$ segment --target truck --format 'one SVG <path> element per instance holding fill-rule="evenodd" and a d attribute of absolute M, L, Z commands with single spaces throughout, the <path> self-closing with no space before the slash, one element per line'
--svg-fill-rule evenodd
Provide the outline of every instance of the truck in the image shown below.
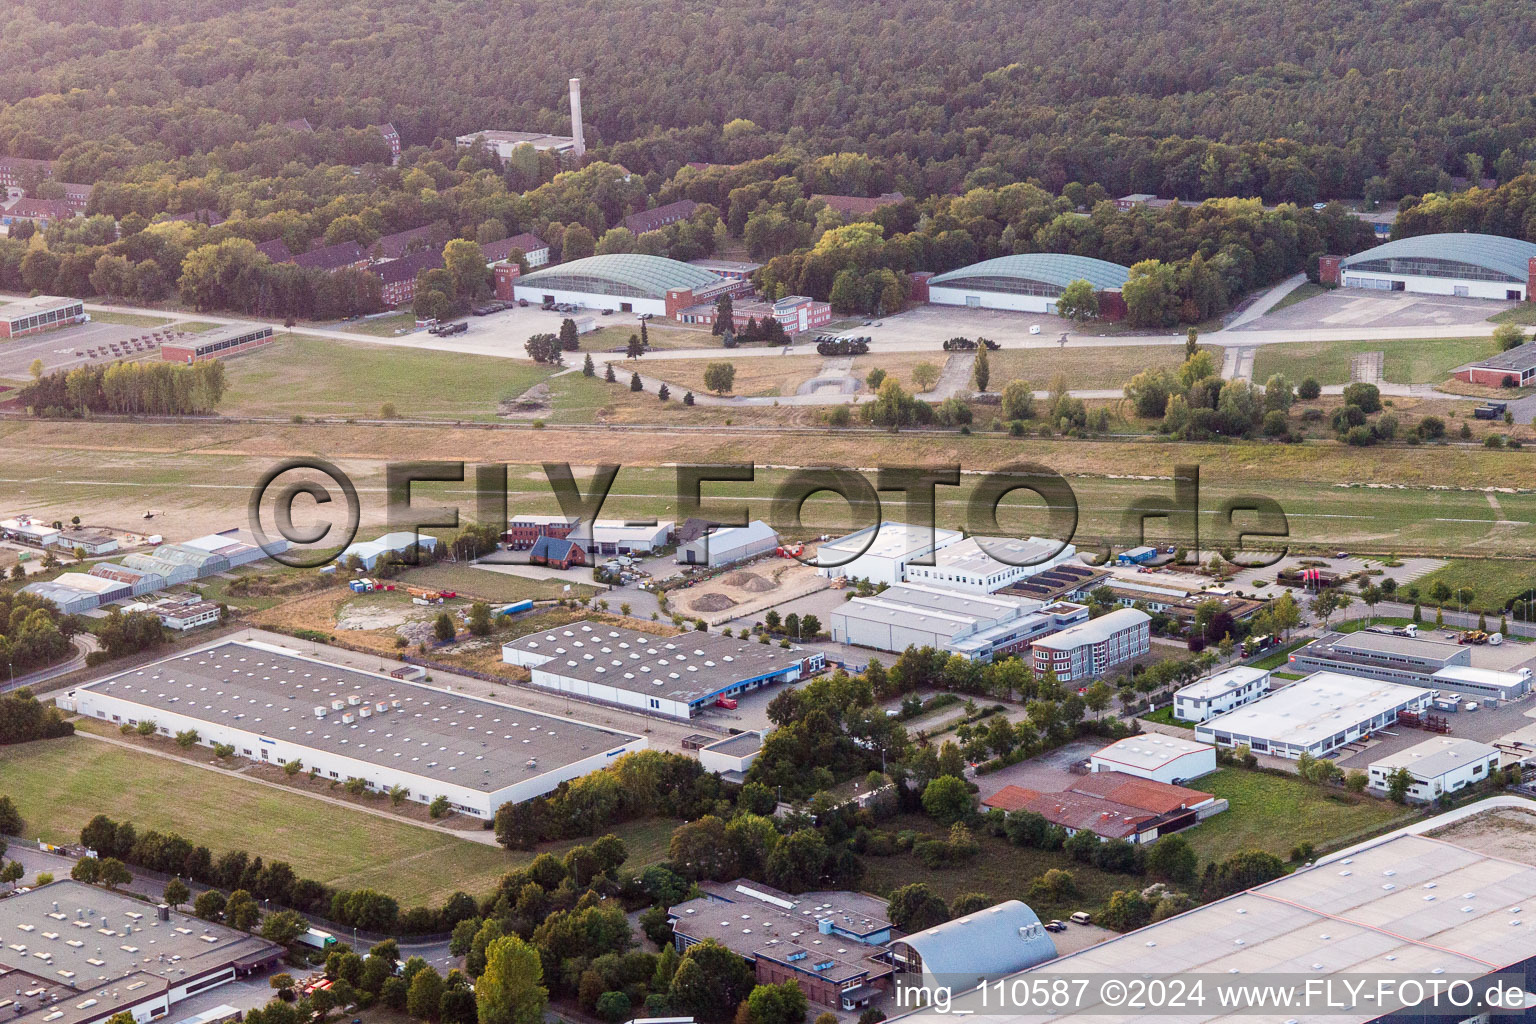
<path fill-rule="evenodd" d="M 1507 402 L 1486 402 L 1474 409 L 1474 418 L 1481 420 L 1495 420 L 1503 417 L 1507 409 Z"/>
<path fill-rule="evenodd" d="M 329 933 L 312 927 L 296 938 L 297 943 L 322 950 L 327 950 L 337 945 L 337 939 Z"/>
<path fill-rule="evenodd" d="M 734 698 L 723 696 L 717 697 L 715 704 L 717 707 L 728 710 L 734 710 L 738 708 L 738 701 Z"/>

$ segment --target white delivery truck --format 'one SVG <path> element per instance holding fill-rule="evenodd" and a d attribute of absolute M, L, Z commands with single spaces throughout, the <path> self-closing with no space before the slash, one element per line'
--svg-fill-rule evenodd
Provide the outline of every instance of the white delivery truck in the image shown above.
<path fill-rule="evenodd" d="M 310 927 L 306 932 L 300 935 L 296 941 L 300 944 L 306 945 L 323 951 L 328 950 L 337 944 L 336 938 L 329 933 Z"/>

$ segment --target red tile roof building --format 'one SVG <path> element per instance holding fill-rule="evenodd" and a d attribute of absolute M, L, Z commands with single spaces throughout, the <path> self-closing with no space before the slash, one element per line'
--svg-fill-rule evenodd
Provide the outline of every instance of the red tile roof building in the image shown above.
<path fill-rule="evenodd" d="M 1009 812 L 1031 811 L 1072 833 L 1086 829 L 1106 839 L 1124 839 L 1138 843 L 1149 842 L 1163 835 L 1189 826 L 1226 807 L 1211 794 L 1113 772 L 1099 772 L 1074 781 L 1070 788 L 1057 792 L 1044 792 L 1015 785 L 1006 786 L 983 801 L 984 806 Z"/>
<path fill-rule="evenodd" d="M 482 251 L 488 263 L 495 263 L 509 258 L 513 249 L 521 250 L 530 268 L 541 266 L 549 262 L 550 255 L 549 246 L 535 234 L 524 232 L 506 239 L 482 245 Z"/>
<path fill-rule="evenodd" d="M 692 200 L 684 199 L 663 206 L 633 214 L 624 218 L 622 225 L 638 236 L 647 231 L 656 230 L 671 224 L 686 220 L 696 211 L 698 204 Z"/>
<path fill-rule="evenodd" d="M 423 271 L 444 267 L 442 252 L 432 248 L 418 250 L 397 259 L 373 263 L 367 271 L 378 277 L 382 284 L 381 300 L 386 307 L 396 307 L 413 301 L 418 275 Z"/>

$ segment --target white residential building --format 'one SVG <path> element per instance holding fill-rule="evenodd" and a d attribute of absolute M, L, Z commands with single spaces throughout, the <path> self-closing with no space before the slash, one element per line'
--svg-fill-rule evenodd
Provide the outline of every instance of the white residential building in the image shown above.
<path fill-rule="evenodd" d="M 1174 694 L 1173 715 L 1179 720 L 1198 723 L 1260 699 L 1269 693 L 1270 671 L 1239 665 L 1224 670 L 1181 688 Z"/>
<path fill-rule="evenodd" d="M 991 593 L 1072 560 L 1077 555 L 1075 546 L 1044 538 L 969 537 L 938 549 L 934 554 L 932 565 L 908 564 L 904 575 L 907 582 L 926 584 L 974 593 Z"/>
<path fill-rule="evenodd" d="M 1407 794 L 1411 800 L 1430 803 L 1442 795 L 1456 792 L 1469 785 L 1484 781 L 1499 768 L 1500 754 L 1496 748 L 1485 743 L 1463 738 L 1436 737 L 1389 755 L 1369 765 L 1369 787 L 1383 793 L 1389 792 L 1391 776 L 1399 769 L 1406 769 L 1412 781 Z"/>
<path fill-rule="evenodd" d="M 1091 772 L 1118 772 L 1172 785 L 1179 785 L 1215 771 L 1217 766 L 1214 745 L 1180 737 L 1158 733 L 1147 733 L 1125 738 L 1090 755 Z"/>
<path fill-rule="evenodd" d="M 934 552 L 964 540 L 961 532 L 887 521 L 822 544 L 817 549 L 815 562 L 821 575 L 831 578 L 842 577 L 867 580 L 874 584 L 894 585 L 903 582 L 910 562 L 932 563 Z"/>

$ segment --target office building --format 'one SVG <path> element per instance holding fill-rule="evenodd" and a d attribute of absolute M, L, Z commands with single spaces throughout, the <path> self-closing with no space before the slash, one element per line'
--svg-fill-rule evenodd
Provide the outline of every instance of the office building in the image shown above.
<path fill-rule="evenodd" d="M 1074 561 L 1077 553 L 1075 546 L 1044 538 L 968 537 L 936 550 L 932 565 L 908 563 L 905 570 L 905 581 L 982 594 L 992 593 Z"/>
<path fill-rule="evenodd" d="M 1034 667 L 1037 674 L 1054 673 L 1059 682 L 1081 684 L 1101 676 L 1111 669 L 1150 652 L 1150 616 L 1136 609 L 1122 608 L 1074 626 L 1034 643 Z"/>
<path fill-rule="evenodd" d="M 1395 726 L 1399 711 L 1423 711 L 1433 697 L 1427 689 L 1329 671 L 1319 671 L 1273 692 L 1266 697 L 1196 725 L 1195 738 L 1223 747 L 1248 746 L 1253 752 L 1295 759 L 1304 752 L 1316 757 L 1328 757 L 1339 748 L 1385 728 Z"/>
<path fill-rule="evenodd" d="M 1237 665 L 1182 687 L 1174 693 L 1173 716 L 1182 721 L 1199 723 L 1262 698 L 1269 693 L 1271 672 L 1249 666 Z"/>
<path fill-rule="evenodd" d="M 1500 766 L 1500 752 L 1494 746 L 1474 740 L 1443 736 L 1432 738 L 1372 762 L 1368 769 L 1369 786 L 1380 794 L 1390 792 L 1392 778 L 1399 769 L 1406 771 L 1411 781 L 1406 794 L 1409 799 L 1421 802 L 1430 802 L 1474 784 L 1485 782 Z"/>

